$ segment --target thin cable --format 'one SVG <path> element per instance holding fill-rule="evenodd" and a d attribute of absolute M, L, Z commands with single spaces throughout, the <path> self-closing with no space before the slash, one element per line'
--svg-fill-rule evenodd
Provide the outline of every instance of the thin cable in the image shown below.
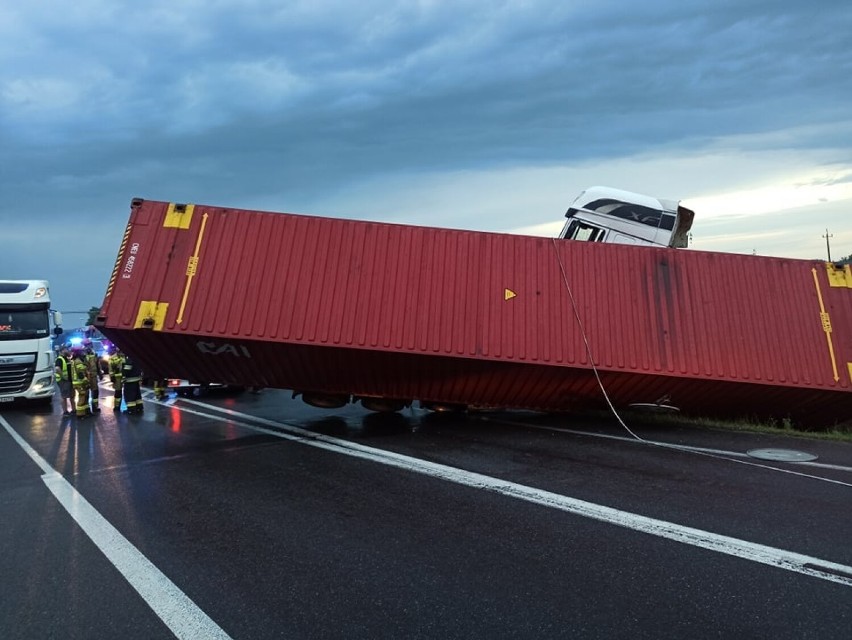
<path fill-rule="evenodd" d="M 579 327 L 589 361 L 598 384 L 606 403 L 618 422 L 631 436 L 640 441 L 648 442 L 636 434 L 630 429 L 622 419 L 612 403 L 603 384 L 596 365 L 582 320 L 579 314 L 578 308 L 570 286 L 564 266 L 559 253 L 555 238 L 551 238 L 552 244 L 559 266 L 564 284 L 569 296 L 575 318 Z"/>

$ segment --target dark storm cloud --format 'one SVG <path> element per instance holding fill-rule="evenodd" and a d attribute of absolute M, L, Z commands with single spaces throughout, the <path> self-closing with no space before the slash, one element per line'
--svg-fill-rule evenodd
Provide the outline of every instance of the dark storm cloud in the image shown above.
<path fill-rule="evenodd" d="M 225 2 L 153 3 L 124 9 L 114 3 L 89 2 L 8 8 L 0 46 L 0 224 L 36 236 L 44 225 L 63 230 L 73 225 L 120 235 L 131 196 L 243 206 L 278 199 L 289 211 L 310 208 L 319 198 L 382 174 L 467 170 L 570 163 L 680 147 L 696 150 L 722 137 L 744 135 L 785 148 L 850 147 L 850 127 L 833 126 L 849 120 L 852 12 L 847 3 L 739 2 L 690 3 L 572 2 L 321 2 L 285 3 L 258 1 L 234 4 Z M 0 257 L 0 267 L 34 276 L 39 267 L 15 244 Z M 104 263 L 111 269 L 114 247 L 107 242 L 91 280 L 101 280 Z M 798 128 L 796 136 L 770 138 L 755 135 Z"/>

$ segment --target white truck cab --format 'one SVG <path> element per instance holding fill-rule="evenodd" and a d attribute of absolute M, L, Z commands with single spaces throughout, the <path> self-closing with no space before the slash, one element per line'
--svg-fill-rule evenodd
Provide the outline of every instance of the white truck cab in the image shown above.
<path fill-rule="evenodd" d="M 61 316 L 58 312 L 51 312 L 48 282 L 43 280 L 1 280 L 0 285 L 0 404 L 17 400 L 32 401 L 41 404 L 50 404 L 55 391 L 54 376 L 54 354 L 51 343 L 51 316 L 56 327 L 53 332 L 58 335 L 62 331 L 59 327 Z"/>
<path fill-rule="evenodd" d="M 680 205 L 678 201 L 660 199 L 608 187 L 597 186 L 588 188 L 579 195 L 565 214 L 567 220 L 559 236 L 564 239 L 623 244 L 648 245 L 661 247 L 684 248 L 688 246 L 688 233 L 694 220 L 694 212 Z"/>

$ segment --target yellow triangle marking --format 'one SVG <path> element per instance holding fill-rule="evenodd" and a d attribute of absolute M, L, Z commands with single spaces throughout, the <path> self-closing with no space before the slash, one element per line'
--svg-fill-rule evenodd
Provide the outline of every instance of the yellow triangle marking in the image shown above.
<path fill-rule="evenodd" d="M 504 291 L 504 300 L 507 301 L 515 297 L 516 297 L 517 294 L 513 291 L 511 289 L 505 288 Z"/>

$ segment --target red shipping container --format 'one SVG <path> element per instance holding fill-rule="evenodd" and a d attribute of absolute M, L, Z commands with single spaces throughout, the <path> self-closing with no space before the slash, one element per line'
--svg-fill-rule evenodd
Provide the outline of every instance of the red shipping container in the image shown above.
<path fill-rule="evenodd" d="M 602 388 L 615 407 L 664 401 L 694 415 L 791 417 L 800 424 L 829 425 L 852 418 L 852 274 L 848 268 L 815 261 L 594 243 L 138 200 L 132 202 L 131 215 L 96 325 L 153 376 L 294 389 L 316 398 L 337 395 L 471 406 L 567 410 L 607 405 Z"/>

